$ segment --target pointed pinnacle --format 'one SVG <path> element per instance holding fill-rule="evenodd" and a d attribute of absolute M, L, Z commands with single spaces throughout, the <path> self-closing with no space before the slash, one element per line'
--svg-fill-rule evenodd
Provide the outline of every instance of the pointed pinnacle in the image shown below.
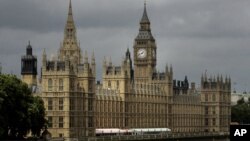
<path fill-rule="evenodd" d="M 146 4 L 146 0 L 144 3 L 144 10 L 143 15 L 141 21 L 141 23 L 149 23 L 150 22 L 147 15 Z"/>
<path fill-rule="evenodd" d="M 46 51 L 44 47 L 43 51 L 43 55 L 46 55 Z"/>
<path fill-rule="evenodd" d="M 69 8 L 68 15 L 72 15 L 72 9 L 71 0 L 69 2 Z"/>

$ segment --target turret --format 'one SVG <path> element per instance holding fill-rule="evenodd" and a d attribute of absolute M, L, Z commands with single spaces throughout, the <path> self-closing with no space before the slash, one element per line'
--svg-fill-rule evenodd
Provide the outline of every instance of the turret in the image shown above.
<path fill-rule="evenodd" d="M 169 74 L 168 65 L 169 64 L 166 64 L 165 68 L 165 72 L 167 76 Z"/>
<path fill-rule="evenodd" d="M 84 71 L 88 71 L 89 69 L 88 56 L 87 50 L 86 52 L 85 50 L 84 61 Z"/>
<path fill-rule="evenodd" d="M 30 40 L 26 50 L 26 55 L 31 55 L 32 57 L 32 48 L 30 44 Z"/>
<path fill-rule="evenodd" d="M 201 88 L 204 82 L 204 77 L 202 72 L 201 79 Z"/>
<path fill-rule="evenodd" d="M 21 63 L 21 68 L 22 80 L 30 86 L 38 84 L 37 83 L 37 79 L 36 81 L 37 75 L 37 57 L 32 55 L 32 46 L 30 44 L 30 40 L 29 43 L 26 48 L 26 55 L 24 56 L 22 56 Z"/>
<path fill-rule="evenodd" d="M 95 58 L 94 51 L 92 55 L 91 64 L 92 72 L 95 77 L 96 74 L 96 67 Z"/>
<path fill-rule="evenodd" d="M 45 68 L 46 66 L 47 57 L 45 49 L 43 50 L 42 61 L 42 67 Z"/>
<path fill-rule="evenodd" d="M 84 60 L 84 64 L 88 63 L 88 55 L 87 51 L 85 51 Z"/>
<path fill-rule="evenodd" d="M 173 75 L 173 68 L 171 63 L 170 70 L 170 77 L 172 81 Z"/>
<path fill-rule="evenodd" d="M 109 62 L 109 66 L 112 66 L 112 62 L 111 57 L 110 55 Z"/>
<path fill-rule="evenodd" d="M 105 71 L 107 66 L 107 64 L 106 57 L 104 55 L 103 64 L 103 71 Z"/>

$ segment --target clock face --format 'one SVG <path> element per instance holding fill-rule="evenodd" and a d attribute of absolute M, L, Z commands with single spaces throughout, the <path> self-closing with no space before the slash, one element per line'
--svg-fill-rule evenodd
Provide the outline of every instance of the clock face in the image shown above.
<path fill-rule="evenodd" d="M 145 49 L 139 49 L 137 52 L 137 54 L 138 58 L 142 59 L 146 57 L 147 53 Z"/>

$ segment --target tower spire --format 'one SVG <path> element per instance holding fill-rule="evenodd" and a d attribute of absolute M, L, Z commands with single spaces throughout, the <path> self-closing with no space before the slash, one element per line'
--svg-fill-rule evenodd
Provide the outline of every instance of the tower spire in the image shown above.
<path fill-rule="evenodd" d="M 95 64 L 95 55 L 93 50 L 92 57 L 92 64 Z"/>
<path fill-rule="evenodd" d="M 72 8 L 71 0 L 69 2 L 69 7 L 68 16 L 73 15 Z"/>
<path fill-rule="evenodd" d="M 71 0 L 69 0 L 69 15 L 72 15 L 72 11 Z"/>
<path fill-rule="evenodd" d="M 26 50 L 26 54 L 28 55 L 32 55 L 32 46 L 30 45 L 30 41 L 28 41 L 28 44 Z"/>
<path fill-rule="evenodd" d="M 69 7 L 68 12 L 67 19 L 64 30 L 64 37 L 62 45 L 59 50 L 59 58 L 60 60 L 64 60 L 65 56 L 68 55 L 69 55 L 75 58 L 76 61 L 77 59 L 77 63 L 81 63 L 82 61 L 82 57 L 81 50 L 79 46 L 80 46 L 77 41 L 76 29 L 73 18 L 73 10 L 71 2 L 71 0 L 69 0 Z"/>
<path fill-rule="evenodd" d="M 76 39 L 76 31 L 74 22 L 73 17 L 72 7 L 71 0 L 69 2 L 69 7 L 67 20 L 65 28 L 65 38 L 71 38 Z"/>
<path fill-rule="evenodd" d="M 147 15 L 146 4 L 146 0 L 144 2 L 144 10 L 142 18 L 140 23 L 150 23 L 149 19 Z"/>

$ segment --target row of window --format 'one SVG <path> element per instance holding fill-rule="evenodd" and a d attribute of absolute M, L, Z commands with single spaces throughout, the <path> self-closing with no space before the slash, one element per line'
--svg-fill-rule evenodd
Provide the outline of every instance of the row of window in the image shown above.
<path fill-rule="evenodd" d="M 69 100 L 70 104 L 69 102 L 70 108 L 69 106 L 70 110 L 77 110 L 75 109 L 79 110 L 84 109 L 86 107 L 85 104 L 86 103 L 81 102 L 78 100 L 74 98 L 70 98 L 70 102 Z M 93 100 L 94 99 L 90 98 L 88 100 L 88 111 L 93 111 Z"/>
<path fill-rule="evenodd" d="M 205 126 L 209 126 L 209 119 L 207 118 L 205 118 Z M 214 117 L 212 120 L 212 125 L 215 126 L 216 124 L 216 119 Z"/>
<path fill-rule="evenodd" d="M 116 82 L 116 89 L 119 89 L 119 84 L 120 86 L 118 79 Z M 108 84 L 108 88 L 111 88 L 111 81 L 109 79 Z"/>
<path fill-rule="evenodd" d="M 220 95 L 219 99 L 220 97 L 220 101 L 231 101 L 227 99 L 230 97 L 224 94 L 220 94 L 219 97 Z M 216 100 L 216 94 L 214 94 L 216 93 L 212 94 L 212 101 L 215 102 Z M 211 94 L 205 94 L 205 100 L 206 102 L 209 101 L 209 95 Z"/>
<path fill-rule="evenodd" d="M 69 126 L 72 127 L 77 127 L 75 126 L 81 127 L 85 127 L 85 120 L 86 119 L 77 117 L 71 116 L 70 115 L 70 119 Z M 94 117 L 90 116 L 86 118 L 88 119 L 88 121 L 87 125 L 89 126 L 87 127 L 94 127 L 93 118 Z"/>
<path fill-rule="evenodd" d="M 48 91 L 52 91 L 54 86 L 55 87 L 56 87 L 55 82 L 53 86 L 53 82 L 52 79 L 48 79 Z M 63 91 L 64 87 L 63 88 L 64 83 L 63 79 L 59 79 L 59 91 Z"/>
<path fill-rule="evenodd" d="M 147 44 L 147 42 L 142 41 L 138 41 L 137 43 L 138 45 Z"/>
<path fill-rule="evenodd" d="M 216 95 L 214 94 L 212 94 L 212 101 L 214 101 L 215 103 L 216 99 Z M 209 98 L 209 95 L 208 97 L 209 94 L 205 94 L 205 101 L 207 102 Z"/>
<path fill-rule="evenodd" d="M 64 126 L 64 118 L 62 116 L 58 117 L 56 117 L 48 116 L 48 127 L 51 128 L 55 127 L 55 123 L 54 120 L 58 120 L 58 126 L 59 128 L 63 128 Z"/>
<path fill-rule="evenodd" d="M 205 108 L 205 115 L 208 115 L 209 113 L 209 107 L 207 105 Z M 212 114 L 215 115 L 216 113 L 216 107 L 212 107 Z"/>
<path fill-rule="evenodd" d="M 53 99 L 52 98 L 48 98 L 48 110 L 53 110 Z M 64 101 L 63 98 L 59 98 L 59 110 L 63 110 Z"/>

